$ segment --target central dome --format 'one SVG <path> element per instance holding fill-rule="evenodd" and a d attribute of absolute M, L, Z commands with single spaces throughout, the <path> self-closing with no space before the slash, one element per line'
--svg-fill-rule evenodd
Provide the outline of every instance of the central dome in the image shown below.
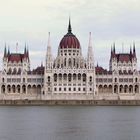
<path fill-rule="evenodd" d="M 80 44 L 78 39 L 77 38 L 72 32 L 72 30 L 70 21 L 69 19 L 68 33 L 65 35 L 64 36 L 60 42 L 60 45 L 59 45 L 61 49 L 66 48 L 78 48 L 79 49 L 80 48 Z"/>

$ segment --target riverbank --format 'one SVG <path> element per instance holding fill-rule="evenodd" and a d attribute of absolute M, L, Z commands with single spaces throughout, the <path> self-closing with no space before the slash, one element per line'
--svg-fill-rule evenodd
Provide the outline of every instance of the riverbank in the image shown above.
<path fill-rule="evenodd" d="M 140 100 L 30 100 L 26 99 L 24 100 L 0 100 L 0 106 L 50 106 L 61 105 L 59 106 L 63 105 L 68 106 L 70 105 L 75 106 L 140 106 Z"/>
<path fill-rule="evenodd" d="M 61 105 L 70 106 L 70 105 L 74 106 L 78 105 L 76 106 L 140 106 L 140 95 L 138 94 L 119 94 L 121 95 L 115 94 L 108 94 L 92 95 L 76 96 L 66 95 L 68 96 L 60 95 L 47 95 L 29 94 L 1 94 L 0 97 L 0 106 L 39 106 L 50 106 Z"/>

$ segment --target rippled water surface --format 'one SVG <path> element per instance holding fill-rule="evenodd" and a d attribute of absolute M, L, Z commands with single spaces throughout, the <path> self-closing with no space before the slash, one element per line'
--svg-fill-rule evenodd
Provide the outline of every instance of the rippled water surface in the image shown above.
<path fill-rule="evenodd" d="M 74 106 L 70 107 L 66 106 L 67 107 L 60 107 L 62 106 L 57 107 L 37 106 L 39 107 L 33 106 L 35 107 L 0 107 L 0 140 L 140 140 L 140 107 L 92 107 L 94 106 L 88 107 L 78 107 Z"/>

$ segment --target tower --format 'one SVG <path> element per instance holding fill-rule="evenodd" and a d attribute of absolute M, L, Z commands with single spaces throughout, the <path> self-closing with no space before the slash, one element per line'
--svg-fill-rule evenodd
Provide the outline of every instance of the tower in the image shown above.
<path fill-rule="evenodd" d="M 133 63 L 132 62 L 133 66 L 133 70 L 137 70 L 137 58 L 136 54 L 135 43 L 133 43 L 133 55 L 132 59 L 133 57 L 132 61 Z"/>
<path fill-rule="evenodd" d="M 46 69 L 51 69 L 53 65 L 52 63 L 53 63 L 51 50 L 50 39 L 50 33 L 49 31 L 48 38 L 47 50 L 46 57 Z"/>
<path fill-rule="evenodd" d="M 50 33 L 49 31 L 48 38 L 47 50 L 46 55 L 45 65 L 44 80 L 44 90 L 45 94 L 48 93 L 46 94 L 51 94 L 53 91 L 53 86 L 52 88 L 53 82 L 52 84 L 53 80 L 53 76 L 52 78 L 53 75 L 52 70 L 53 66 L 53 62 L 51 50 L 50 39 Z"/>
<path fill-rule="evenodd" d="M 89 34 L 89 43 L 88 48 L 87 61 L 87 68 L 89 69 L 93 69 L 94 67 L 94 59 L 92 47 L 91 36 L 91 31 Z"/>
<path fill-rule="evenodd" d="M 93 94 L 91 93 L 95 94 L 96 90 L 96 82 L 95 71 L 94 62 L 94 58 L 92 46 L 91 35 L 91 31 L 89 34 L 89 42 L 88 46 L 87 61 L 87 93 L 90 94 L 88 93 Z"/>

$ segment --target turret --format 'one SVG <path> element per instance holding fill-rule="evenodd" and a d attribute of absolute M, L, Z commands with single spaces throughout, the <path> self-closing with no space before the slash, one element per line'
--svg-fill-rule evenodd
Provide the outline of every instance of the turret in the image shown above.
<path fill-rule="evenodd" d="M 135 47 L 135 43 L 133 43 L 133 56 L 136 60 L 136 54 Z"/>
<path fill-rule="evenodd" d="M 115 59 L 116 53 L 115 44 L 114 42 L 113 47 L 111 45 L 111 55 L 110 62 L 114 57 Z"/>
<path fill-rule="evenodd" d="M 116 54 L 115 43 L 113 43 L 113 45 L 111 47 L 111 53 L 109 65 L 109 69 L 111 72 L 113 68 L 114 70 L 113 66 L 114 68 L 114 64 L 112 63 L 116 63 Z"/>
<path fill-rule="evenodd" d="M 115 44 L 114 42 L 113 47 L 113 53 L 115 54 L 116 53 Z"/>
<path fill-rule="evenodd" d="M 50 33 L 49 31 L 48 42 L 47 47 L 46 60 L 46 69 L 51 69 L 52 67 L 52 63 L 53 63 L 51 50 L 50 39 Z"/>
<path fill-rule="evenodd" d="M 5 43 L 4 55 L 4 58 L 8 57 L 7 56 L 7 48 Z"/>
<path fill-rule="evenodd" d="M 26 54 L 28 61 L 30 61 L 29 56 L 29 50 L 27 46 L 27 50 Z"/>
<path fill-rule="evenodd" d="M 26 42 L 25 44 L 24 51 L 24 55 L 26 55 Z"/>
<path fill-rule="evenodd" d="M 10 49 L 8 45 L 8 52 L 7 54 L 9 57 L 10 53 Z"/>
<path fill-rule="evenodd" d="M 130 54 L 132 57 L 132 47 L 130 45 Z"/>
<path fill-rule="evenodd" d="M 91 36 L 91 31 L 89 34 L 89 41 L 88 50 L 87 59 L 87 63 L 88 69 L 93 69 L 94 67 L 94 60 L 92 47 Z"/>
<path fill-rule="evenodd" d="M 113 53 L 112 46 L 111 44 L 111 48 L 110 57 L 110 61 L 111 61 L 113 57 Z"/>
<path fill-rule="evenodd" d="M 24 53 L 24 58 L 26 61 L 27 59 L 29 63 L 29 49 L 27 48 L 27 44 L 25 42 Z"/>

